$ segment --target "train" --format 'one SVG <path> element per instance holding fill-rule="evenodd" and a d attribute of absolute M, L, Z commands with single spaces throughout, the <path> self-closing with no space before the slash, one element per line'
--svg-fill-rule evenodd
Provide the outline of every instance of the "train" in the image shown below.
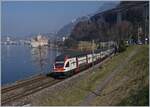
<path fill-rule="evenodd" d="M 63 78 L 71 76 L 74 74 L 78 73 L 93 66 L 93 65 L 97 64 L 109 56 L 114 53 L 114 48 L 110 48 L 108 49 L 101 49 L 91 52 L 65 52 L 60 55 L 56 57 L 55 62 L 53 66 L 53 70 L 51 74 L 55 77 Z"/>

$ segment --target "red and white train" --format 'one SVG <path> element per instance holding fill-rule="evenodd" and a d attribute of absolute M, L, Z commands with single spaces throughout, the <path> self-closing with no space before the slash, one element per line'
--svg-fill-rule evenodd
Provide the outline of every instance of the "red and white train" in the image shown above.
<path fill-rule="evenodd" d="M 112 49 L 106 49 L 98 50 L 92 53 L 92 52 L 87 53 L 75 52 L 68 52 L 64 53 L 57 57 L 56 56 L 54 67 L 54 71 L 53 69 L 52 75 L 56 77 L 67 77 L 73 75 L 75 73 L 77 73 L 90 67 L 94 64 L 96 64 L 100 62 L 104 59 L 110 55 L 114 52 L 114 48 L 110 48 Z"/>

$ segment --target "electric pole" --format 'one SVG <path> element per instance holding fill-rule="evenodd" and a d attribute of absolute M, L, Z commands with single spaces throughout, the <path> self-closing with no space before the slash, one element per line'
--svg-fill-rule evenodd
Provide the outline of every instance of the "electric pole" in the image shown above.
<path fill-rule="evenodd" d="M 92 40 L 92 68 L 94 68 L 94 40 Z"/>
<path fill-rule="evenodd" d="M 146 29 L 147 25 L 146 27 L 147 21 L 147 8 L 145 6 L 145 31 L 144 29 L 145 33 L 144 37 L 145 35 L 144 39 L 145 45 L 147 42 L 147 38 L 146 33 Z"/>

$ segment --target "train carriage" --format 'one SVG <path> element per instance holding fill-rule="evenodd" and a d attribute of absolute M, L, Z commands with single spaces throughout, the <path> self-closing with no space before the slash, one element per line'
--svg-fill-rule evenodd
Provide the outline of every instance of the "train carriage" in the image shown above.
<path fill-rule="evenodd" d="M 96 64 L 100 62 L 102 60 L 108 56 L 113 53 L 113 49 L 103 49 L 99 50 L 93 52 L 95 53 L 89 52 L 72 52 L 74 51 L 69 52 L 65 52 L 59 56 L 57 57 L 56 58 L 54 66 L 54 71 L 52 72 L 53 76 L 58 77 L 67 77 L 73 75 L 73 74 L 81 71 L 90 67 L 94 64 Z"/>

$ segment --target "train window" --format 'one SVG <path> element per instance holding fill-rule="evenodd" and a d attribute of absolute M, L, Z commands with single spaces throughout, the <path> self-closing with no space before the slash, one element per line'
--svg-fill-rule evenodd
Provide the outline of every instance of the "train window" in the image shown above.
<path fill-rule="evenodd" d="M 64 63 L 55 63 L 55 67 L 63 67 L 64 65 Z"/>
<path fill-rule="evenodd" d="M 65 67 L 69 67 L 69 63 L 68 61 Z"/>
<path fill-rule="evenodd" d="M 75 62 L 70 63 L 73 65 L 77 63 Z"/>

